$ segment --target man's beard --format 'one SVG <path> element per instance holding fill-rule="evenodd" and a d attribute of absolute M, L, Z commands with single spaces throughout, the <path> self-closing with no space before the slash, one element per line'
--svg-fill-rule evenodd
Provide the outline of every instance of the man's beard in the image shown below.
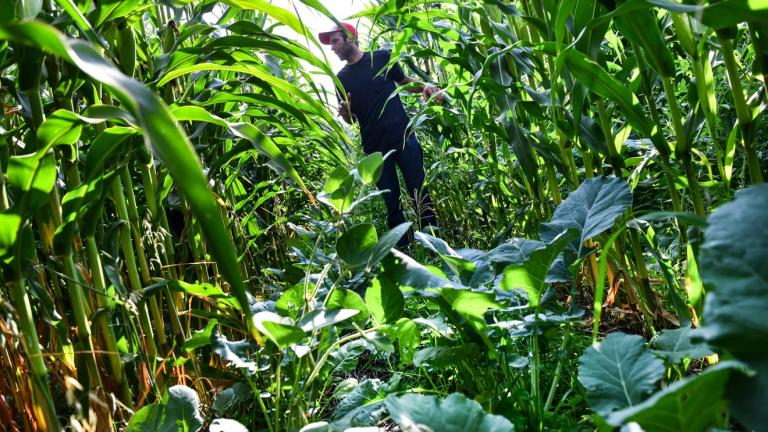
<path fill-rule="evenodd" d="M 354 47 L 348 43 L 345 43 L 342 47 L 339 53 L 339 56 L 340 60 L 344 61 L 348 61 L 351 57 L 354 52 Z"/>

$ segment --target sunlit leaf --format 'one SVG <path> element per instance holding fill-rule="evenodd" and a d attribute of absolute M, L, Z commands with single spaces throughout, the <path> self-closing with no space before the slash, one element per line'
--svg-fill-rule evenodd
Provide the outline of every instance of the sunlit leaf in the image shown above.
<path fill-rule="evenodd" d="M 203 425 L 203 419 L 200 413 L 200 403 L 196 392 L 190 388 L 182 385 L 177 385 L 169 388 L 167 397 L 161 403 L 146 406 L 137 412 L 131 419 L 126 429 L 127 432 L 174 431 L 180 430 L 194 432 L 200 430 Z"/>
<path fill-rule="evenodd" d="M 435 431 L 456 432 L 464 431 L 471 432 L 511 432 L 515 430 L 513 424 L 503 416 L 486 414 L 479 403 L 459 393 L 453 393 L 443 400 L 433 395 L 424 395 L 413 393 L 409 393 L 402 396 L 387 396 L 386 405 L 390 415 L 396 423 L 405 429 L 417 429 L 421 430 L 428 428 Z"/>
<path fill-rule="evenodd" d="M 647 398 L 663 375 L 665 370 L 663 363 L 646 349 L 642 337 L 620 333 L 612 333 L 600 342 L 587 349 L 581 357 L 579 371 L 579 380 L 586 389 L 590 406 L 601 415 L 607 416 L 613 411 L 637 405 Z"/>

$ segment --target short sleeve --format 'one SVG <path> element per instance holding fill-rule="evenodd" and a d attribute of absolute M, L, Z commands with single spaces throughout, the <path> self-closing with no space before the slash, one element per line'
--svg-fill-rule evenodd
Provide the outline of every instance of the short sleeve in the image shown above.
<path fill-rule="evenodd" d="M 387 75 L 390 79 L 398 83 L 404 79 L 405 75 L 399 63 L 400 62 L 394 62 L 388 72 Z M 391 52 L 387 51 L 385 53 L 386 58 L 386 62 L 390 62 L 389 61 L 391 57 Z"/>

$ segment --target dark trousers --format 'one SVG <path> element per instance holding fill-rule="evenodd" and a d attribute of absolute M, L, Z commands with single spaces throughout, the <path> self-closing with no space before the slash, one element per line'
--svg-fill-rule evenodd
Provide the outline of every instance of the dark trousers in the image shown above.
<path fill-rule="evenodd" d="M 405 221 L 401 200 L 400 185 L 396 171 L 396 166 L 399 167 L 412 203 L 420 220 L 420 229 L 431 225 L 437 228 L 437 221 L 432 201 L 427 190 L 423 188 L 425 176 L 423 152 L 415 134 L 411 134 L 403 146 L 397 146 L 394 152 L 387 157 L 384 162 L 381 176 L 377 183 L 378 190 L 389 190 L 383 194 L 387 212 L 387 225 L 391 229 Z M 412 236 L 410 232 L 401 239 L 397 246 L 403 247 L 408 245 Z"/>

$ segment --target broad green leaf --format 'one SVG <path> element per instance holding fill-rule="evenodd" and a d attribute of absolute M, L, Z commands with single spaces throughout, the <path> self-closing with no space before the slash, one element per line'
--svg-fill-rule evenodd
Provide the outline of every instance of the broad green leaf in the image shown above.
<path fill-rule="evenodd" d="M 337 384 L 332 396 L 334 400 L 335 399 L 340 400 L 347 396 L 357 386 L 359 382 L 355 377 L 351 377 L 344 380 Z"/>
<path fill-rule="evenodd" d="M 559 235 L 544 247 L 534 251 L 526 257 L 523 264 L 512 264 L 506 267 L 501 282 L 501 288 L 507 290 L 522 288 L 527 293 L 529 302 L 532 308 L 538 306 L 541 297 L 548 287 L 546 280 L 547 273 L 555 260 L 562 252 L 571 240 L 577 233 L 573 230 L 567 230 Z"/>
<path fill-rule="evenodd" d="M 463 284 L 470 285 L 474 275 L 478 269 L 477 264 L 464 258 L 452 248 L 443 240 L 422 232 L 417 232 L 414 237 L 428 248 L 439 255 L 455 275 L 459 277 Z"/>
<path fill-rule="evenodd" d="M 704 342 L 694 343 L 691 342 L 691 328 L 680 328 L 678 329 L 668 329 L 660 332 L 651 340 L 651 344 L 655 349 L 652 351 L 657 355 L 664 358 L 672 364 L 676 364 L 687 358 L 690 359 L 700 359 L 713 354 L 715 352 Z"/>
<path fill-rule="evenodd" d="M 389 323 L 393 323 L 402 316 L 404 308 L 404 298 L 398 286 L 385 274 L 381 274 L 373 279 L 370 286 L 366 289 L 365 298 L 367 307 L 375 321 L 380 324 Z"/>
<path fill-rule="evenodd" d="M 590 407 L 602 416 L 608 416 L 611 412 L 640 404 L 652 391 L 665 372 L 664 363 L 646 349 L 642 337 L 620 333 L 612 333 L 601 342 L 594 344 L 581 356 L 579 370 L 579 380 L 586 389 Z"/>
<path fill-rule="evenodd" d="M 385 395 L 385 384 L 377 379 L 367 379 L 362 382 L 346 397 L 338 404 L 332 416 L 332 420 L 339 420 L 351 413 L 353 410 L 372 403 L 381 402 Z"/>
<path fill-rule="evenodd" d="M 360 177 L 364 184 L 368 185 L 375 184 L 378 180 L 381 174 L 384 162 L 382 154 L 380 152 L 376 152 L 369 155 L 359 162 L 357 170 Z"/>
<path fill-rule="evenodd" d="M 340 213 L 344 213 L 349 210 L 354 198 L 354 178 L 345 167 L 339 166 L 331 174 L 326 181 L 323 192 L 317 195 L 318 200 L 330 206 Z"/>
<path fill-rule="evenodd" d="M 709 226 L 704 232 L 704 241 L 701 247 L 699 267 L 702 279 L 708 291 L 704 304 L 703 325 L 697 334 L 702 337 L 713 347 L 726 350 L 759 372 L 755 378 L 734 377 L 735 382 L 728 396 L 739 401 L 731 406 L 737 418 L 752 428 L 758 428 L 768 423 L 768 415 L 765 410 L 755 408 L 768 404 L 768 343 L 768 321 L 763 317 L 768 305 L 768 247 L 768 220 L 764 217 L 768 209 L 768 184 L 759 184 L 738 192 L 732 202 L 722 206 L 708 217 Z"/>
<path fill-rule="evenodd" d="M 502 306 L 495 301 L 495 295 L 491 293 L 472 291 L 465 289 L 458 289 L 445 287 L 440 290 L 441 296 L 450 304 L 453 309 L 469 321 L 476 329 L 481 330 L 487 327 L 483 315 L 490 309 L 498 309 Z"/>
<path fill-rule="evenodd" d="M 369 223 L 365 223 L 354 226 L 339 237 L 337 241 L 337 254 L 348 264 L 355 267 L 367 265 L 378 241 L 378 237 L 374 226 Z"/>
<path fill-rule="evenodd" d="M 330 425 L 328 422 L 322 421 L 317 422 L 313 422 L 306 425 L 299 430 L 299 432 L 331 432 Z"/>
<path fill-rule="evenodd" d="M 273 312 L 263 311 L 253 314 L 252 319 L 254 327 L 260 332 L 265 335 L 282 350 L 294 343 L 298 343 L 305 338 L 304 330 L 294 325 L 293 320 L 287 317 L 283 317 Z"/>
<path fill-rule="evenodd" d="M 732 202 L 722 206 L 709 216 L 709 226 L 704 232 L 704 241 L 700 250 L 700 270 L 702 279 L 708 291 L 705 301 L 703 323 L 699 333 L 713 346 L 726 349 L 742 360 L 768 359 L 768 322 L 763 315 L 768 308 L 768 234 L 768 185 L 762 184 L 740 191 Z"/>
<path fill-rule="evenodd" d="M 347 309 L 360 311 L 359 313 L 352 316 L 351 321 L 361 327 L 366 324 L 370 316 L 370 314 L 365 302 L 359 294 L 351 290 L 342 288 L 336 288 L 326 300 L 326 307 L 329 309 Z"/>
<path fill-rule="evenodd" d="M 218 321 L 215 319 L 211 319 L 206 325 L 204 329 L 198 331 L 194 331 L 192 335 L 184 343 L 183 347 L 186 352 L 190 352 L 200 347 L 205 346 L 210 344 L 213 331 Z"/>
<path fill-rule="evenodd" d="M 656 393 L 640 404 L 611 413 L 606 418 L 609 424 L 617 427 L 630 422 L 637 422 L 645 431 L 674 432 L 696 432 L 729 427 L 723 414 L 728 403 L 722 398 L 729 375 L 735 370 L 742 369 L 744 365 L 731 361 L 709 367 L 700 373 L 676 382 Z"/>
<path fill-rule="evenodd" d="M 351 318 L 360 313 L 360 311 L 356 309 L 329 309 L 321 308 L 319 309 L 315 309 L 304 316 L 302 318 L 297 324 L 298 327 L 305 332 L 312 332 L 322 328 L 340 323 Z"/>
<path fill-rule="evenodd" d="M 431 271 L 426 267 L 406 255 L 395 250 L 383 263 L 384 271 L 388 278 L 402 287 L 409 288 L 418 291 L 421 295 L 432 296 L 437 295 L 426 290 L 434 289 L 437 290 L 444 288 L 464 288 L 459 284 L 455 283 L 444 277 Z"/>
<path fill-rule="evenodd" d="M 730 402 L 731 411 L 740 422 L 754 430 L 759 430 L 764 425 L 768 424 L 768 415 L 763 408 L 768 404 L 768 362 L 763 361 L 750 363 L 750 370 L 755 372 L 748 374 L 732 374 L 727 387 L 727 397 Z"/>
<path fill-rule="evenodd" d="M 386 406 L 392 419 L 405 430 L 428 430 L 446 432 L 514 432 L 514 425 L 504 417 L 485 413 L 479 403 L 459 393 L 453 393 L 443 400 L 433 395 L 426 395 L 409 393 L 402 396 L 389 395 L 386 399 Z"/>
<path fill-rule="evenodd" d="M 281 349 L 285 349 L 294 344 L 304 341 L 306 338 L 305 332 L 300 328 L 293 325 L 284 324 L 279 322 L 269 321 L 261 321 L 262 334 L 263 333 Z"/>
<path fill-rule="evenodd" d="M 329 367 L 328 374 L 332 376 L 352 372 L 358 363 L 359 356 L 365 352 L 367 348 L 364 340 L 356 340 L 342 346 L 330 353 L 328 360 L 328 365 Z"/>
<path fill-rule="evenodd" d="M 487 253 L 488 258 L 493 262 L 500 265 L 517 264 L 522 264 L 533 252 L 546 246 L 546 243 L 539 240 L 534 240 L 517 238 L 513 238 L 499 245 Z"/>
<path fill-rule="evenodd" d="M 407 365 L 411 364 L 416 348 L 418 347 L 421 341 L 421 333 L 419 327 L 411 320 L 407 318 L 402 318 L 397 321 L 395 328 L 395 334 L 398 344 L 398 349 L 400 356 L 399 360 L 401 365 Z"/>
<path fill-rule="evenodd" d="M 371 255 L 369 263 L 369 267 L 371 267 L 388 255 L 392 249 L 396 246 L 398 241 L 407 233 L 410 228 L 411 224 L 410 222 L 404 222 L 385 233 L 378 242 Z"/>
<path fill-rule="evenodd" d="M 231 342 L 216 329 L 212 333 L 212 343 L 213 351 L 217 354 L 226 362 L 237 368 L 244 369 L 247 374 L 253 374 L 257 372 L 258 367 L 255 361 L 250 360 L 249 356 L 255 351 L 255 347 L 250 341 L 246 340 Z"/>
<path fill-rule="evenodd" d="M 299 309 L 303 308 L 305 301 L 305 289 L 303 283 L 299 283 L 284 291 L 276 302 L 275 308 L 278 313 L 283 316 L 289 316 L 293 318 L 297 318 Z"/>
<path fill-rule="evenodd" d="M 632 203 L 632 196 L 627 181 L 614 177 L 597 177 L 585 181 L 558 206 L 549 222 L 542 225 L 540 236 L 543 241 L 550 243 L 559 235 L 569 229 L 574 229 L 579 232 L 578 241 L 576 248 L 579 252 L 579 257 L 583 257 L 587 252 L 582 248 L 586 241 L 608 230 Z"/>
<path fill-rule="evenodd" d="M 242 382 L 236 382 L 230 387 L 225 389 L 216 395 L 213 405 L 213 409 L 218 417 L 224 416 L 229 413 L 238 408 L 239 404 L 252 400 L 253 396 L 250 389 L 246 383 Z"/>
<path fill-rule="evenodd" d="M 195 432 L 201 429 L 203 425 L 203 419 L 200 413 L 200 403 L 196 392 L 190 388 L 182 385 L 176 385 L 168 389 L 167 397 L 160 403 L 146 406 L 134 414 L 126 428 L 126 432 L 175 432 L 179 431 L 190 432 Z"/>

